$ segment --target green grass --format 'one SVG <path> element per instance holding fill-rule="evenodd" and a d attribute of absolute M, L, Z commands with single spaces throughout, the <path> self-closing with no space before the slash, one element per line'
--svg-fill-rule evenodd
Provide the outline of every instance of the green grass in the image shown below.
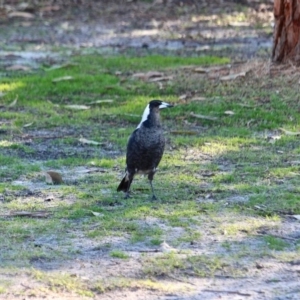
<path fill-rule="evenodd" d="M 283 250 L 289 246 L 289 244 L 283 240 L 282 239 L 271 236 L 265 236 L 264 239 L 267 244 L 268 247 L 273 250 L 277 250 L 278 251 Z"/>
<path fill-rule="evenodd" d="M 75 277 L 73 277 L 68 274 L 60 274 L 62 273 L 51 274 L 37 270 L 33 270 L 32 269 L 31 274 L 34 279 L 44 283 L 50 291 L 57 293 L 59 293 L 62 291 L 66 291 L 74 293 L 83 297 L 93 297 L 93 293 L 88 289 L 87 289 L 85 285 L 82 281 Z"/>
<path fill-rule="evenodd" d="M 124 259 L 128 259 L 129 257 L 129 255 L 122 251 L 118 250 L 113 250 L 110 252 L 110 256 L 114 258 Z"/>
<path fill-rule="evenodd" d="M 213 277 L 216 275 L 225 275 L 236 276 L 241 275 L 243 271 L 236 267 L 234 262 L 224 257 L 200 255 L 182 255 L 172 252 L 170 252 L 150 259 L 148 258 L 144 260 L 144 273 L 149 276 L 172 276 L 173 273 L 177 276 L 187 275 L 191 275 L 199 277 Z"/>
<path fill-rule="evenodd" d="M 268 234 L 268 230 L 282 226 L 282 218 L 287 214 L 300 214 L 299 189 L 299 137 L 282 133 L 279 128 L 300 132 L 299 102 L 298 97 L 299 91 L 298 82 L 287 82 L 286 78 L 257 77 L 251 74 L 244 79 L 223 83 L 193 71 L 194 67 L 229 63 L 228 59 L 206 56 L 188 58 L 172 56 L 119 56 L 83 55 L 70 58 L 72 63 L 66 68 L 51 69 L 47 66 L 29 74 L 11 73 L 0 79 L 0 91 L 8 93 L 1 98 L 0 149 L 0 267 L 31 268 L 37 262 L 69 262 L 90 253 L 91 249 L 101 250 L 109 259 L 118 258 L 122 265 L 130 256 L 118 248 L 118 243 L 126 245 L 120 249 L 148 249 L 150 253 L 142 254 L 140 275 L 158 278 L 162 276 L 196 276 L 200 277 L 239 276 L 245 273 L 243 259 L 254 260 L 260 255 L 267 258 L 273 250 L 286 251 L 294 255 L 300 248 Z M 175 107 L 161 112 L 167 139 L 165 152 L 153 184 L 160 201 L 153 202 L 150 198 L 150 187 L 146 178 L 135 177 L 132 198 L 125 201 L 122 194 L 115 191 L 125 169 L 125 151 L 128 137 L 138 124 L 145 106 L 153 97 L 174 103 Z M 50 289 L 59 292 L 63 290 L 88 296 L 115 288 L 152 284 L 129 281 L 105 282 L 101 279 L 90 288 L 69 274 L 58 279 L 53 275 L 36 271 L 32 276 Z M 206 235 L 214 235 L 216 241 L 207 255 L 188 253 L 152 253 L 165 240 L 178 249 L 193 249 L 202 243 L 207 246 Z M 158 84 L 134 78 L 134 73 L 159 71 L 173 78 L 169 81 Z M 60 185 L 46 185 L 43 173 L 49 170 L 61 172 L 64 182 Z M 41 219 L 11 216 L 14 211 L 51 211 L 48 217 Z M 73 110 L 65 106 L 72 104 L 91 106 L 85 110 Z M 53 83 L 52 80 L 64 76 L 73 76 L 72 80 Z M 191 113 L 215 117 L 214 121 L 194 117 Z M 262 240 L 255 235 L 262 227 L 267 232 Z M 112 103 L 90 104 L 94 101 L 112 99 Z M 80 142 L 80 138 L 96 141 L 99 145 Z M 233 252 L 242 261 L 238 266 L 234 260 Z M 0 283 L 0 293 L 6 293 L 7 288 Z M 179 97 L 190 93 L 185 102 Z M 195 97 L 205 97 L 200 101 L 191 101 Z M 233 110 L 233 115 L 224 114 Z M 16 104 L 9 106 L 17 98 Z"/>

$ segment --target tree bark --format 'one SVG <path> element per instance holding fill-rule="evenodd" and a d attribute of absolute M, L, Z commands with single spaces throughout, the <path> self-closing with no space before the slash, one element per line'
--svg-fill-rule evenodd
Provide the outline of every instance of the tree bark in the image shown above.
<path fill-rule="evenodd" d="M 274 13 L 275 21 L 274 36 L 272 56 L 272 60 L 275 62 L 284 62 L 291 61 L 296 63 L 300 63 L 300 0 L 274 0 Z"/>

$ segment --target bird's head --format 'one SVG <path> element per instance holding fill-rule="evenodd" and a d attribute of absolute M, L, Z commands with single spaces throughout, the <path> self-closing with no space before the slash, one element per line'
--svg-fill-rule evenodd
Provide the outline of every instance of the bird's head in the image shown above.
<path fill-rule="evenodd" d="M 153 109 L 154 108 L 162 109 L 164 108 L 173 107 L 174 105 L 164 102 L 160 100 L 153 100 L 149 102 L 148 107 L 149 105 L 149 110 Z"/>
<path fill-rule="evenodd" d="M 160 100 L 153 100 L 149 102 L 149 103 L 146 107 L 143 114 L 142 119 L 140 123 L 137 128 L 139 128 L 144 121 L 146 121 L 151 113 L 158 113 L 160 109 L 167 108 L 175 106 L 174 105 L 164 102 Z"/>

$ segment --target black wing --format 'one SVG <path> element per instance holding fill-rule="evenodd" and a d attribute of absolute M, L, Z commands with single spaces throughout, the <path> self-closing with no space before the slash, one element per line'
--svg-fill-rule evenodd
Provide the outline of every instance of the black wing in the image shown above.
<path fill-rule="evenodd" d="M 165 141 L 163 134 L 161 130 L 145 128 L 146 127 L 142 127 L 136 129 L 131 135 L 128 142 L 127 147 L 127 154 L 126 161 L 128 170 L 149 170 L 157 167 L 162 157 L 164 151 Z"/>

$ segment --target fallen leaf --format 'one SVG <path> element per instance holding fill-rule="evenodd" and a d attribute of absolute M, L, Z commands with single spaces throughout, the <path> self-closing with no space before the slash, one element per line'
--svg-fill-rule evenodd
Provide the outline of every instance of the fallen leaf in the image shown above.
<path fill-rule="evenodd" d="M 103 173 L 107 172 L 107 170 L 103 168 L 94 167 L 90 168 L 87 168 L 83 167 L 83 168 L 76 171 L 76 173 L 83 174 L 92 173 L 99 172 Z M 93 162 L 90 162 L 91 165 L 93 165 Z"/>
<path fill-rule="evenodd" d="M 18 17 L 29 19 L 32 19 L 36 17 L 32 14 L 31 13 L 18 11 L 15 11 L 8 14 L 8 16 L 9 18 Z"/>
<path fill-rule="evenodd" d="M 147 79 L 147 74 L 145 73 L 136 73 L 132 75 L 133 78 L 142 79 L 144 80 Z"/>
<path fill-rule="evenodd" d="M 42 12 L 47 12 L 56 11 L 60 10 L 60 6 L 58 5 L 47 5 L 43 7 L 39 10 Z"/>
<path fill-rule="evenodd" d="M 225 65 L 212 67 L 209 68 L 209 72 L 216 72 L 224 70 L 227 70 L 232 67 L 231 66 L 229 63 L 229 65 Z"/>
<path fill-rule="evenodd" d="M 199 67 L 199 68 L 194 69 L 194 72 L 199 73 L 206 73 L 210 70 L 203 68 Z"/>
<path fill-rule="evenodd" d="M 100 145 L 102 144 L 96 141 L 90 140 L 83 138 L 79 138 L 79 141 L 84 144 L 93 145 Z"/>
<path fill-rule="evenodd" d="M 50 71 L 60 69 L 64 69 L 72 67 L 79 65 L 75 63 L 65 63 L 67 64 L 59 65 L 55 65 L 47 69 L 46 70 L 46 71 Z"/>
<path fill-rule="evenodd" d="M 7 71 L 30 71 L 31 69 L 30 67 L 22 65 L 13 65 L 11 66 L 6 68 Z"/>
<path fill-rule="evenodd" d="M 194 98 L 193 98 L 189 101 L 203 101 L 207 99 L 204 97 L 196 97 Z"/>
<path fill-rule="evenodd" d="M 229 26 L 236 27 L 246 27 L 250 26 L 250 23 L 248 22 L 231 22 L 230 21 Z"/>
<path fill-rule="evenodd" d="M 214 174 L 216 173 L 212 172 L 207 171 L 207 172 L 200 174 L 204 177 L 212 177 L 216 175 Z M 206 194 L 205 199 L 208 199 Z"/>
<path fill-rule="evenodd" d="M 23 128 L 26 128 L 31 126 L 35 123 L 33 122 L 29 123 L 28 123 L 24 125 L 23 124 Z"/>
<path fill-rule="evenodd" d="M 232 115 L 236 114 L 232 111 L 228 110 L 229 111 L 225 111 L 224 114 L 228 115 Z"/>
<path fill-rule="evenodd" d="M 179 100 L 186 100 L 187 99 L 187 95 L 186 94 L 182 94 L 184 95 L 179 96 Z"/>
<path fill-rule="evenodd" d="M 258 263 L 257 261 L 255 265 L 257 269 L 261 269 L 265 267 L 263 265 Z"/>
<path fill-rule="evenodd" d="M 53 200 L 54 200 L 54 196 L 52 195 L 48 195 L 44 200 L 45 202 L 49 202 Z"/>
<path fill-rule="evenodd" d="M 73 80 L 73 77 L 71 76 L 62 76 L 64 77 L 59 77 L 52 80 L 53 83 L 61 82 L 62 81 L 66 81 Z"/>
<path fill-rule="evenodd" d="M 163 84 L 161 82 L 157 82 L 158 86 L 159 86 L 159 90 L 162 90 L 163 88 Z"/>
<path fill-rule="evenodd" d="M 178 252 L 178 250 L 174 248 L 169 245 L 165 242 L 165 241 L 161 243 L 160 246 L 160 250 L 165 253 L 174 252 Z"/>
<path fill-rule="evenodd" d="M 46 183 L 51 184 L 61 184 L 63 181 L 61 174 L 57 172 L 53 171 L 48 171 L 45 173 L 46 179 Z"/>
<path fill-rule="evenodd" d="M 198 114 L 193 114 L 195 113 L 191 112 L 190 115 L 191 116 L 196 118 L 210 120 L 215 121 L 219 119 L 216 117 L 202 115 Z"/>
<path fill-rule="evenodd" d="M 107 100 L 99 100 L 93 101 L 88 104 L 92 105 L 99 104 L 107 103 L 111 103 L 115 100 L 109 99 L 105 99 Z"/>
<path fill-rule="evenodd" d="M 293 136 L 297 136 L 300 135 L 300 132 L 293 132 L 286 130 L 283 128 L 279 128 L 279 130 L 280 130 L 286 134 L 287 135 Z"/>
<path fill-rule="evenodd" d="M 18 96 L 12 101 L 14 102 L 12 102 L 7 106 L 9 107 L 13 107 L 17 104 Z"/>
<path fill-rule="evenodd" d="M 259 210 L 266 211 L 267 207 L 263 206 L 265 205 L 262 206 L 254 205 L 254 208 Z"/>
<path fill-rule="evenodd" d="M 276 136 L 276 135 L 272 136 L 267 137 L 268 142 L 272 144 L 275 144 L 276 142 L 276 141 L 281 139 L 281 136 L 279 135 Z"/>
<path fill-rule="evenodd" d="M 131 76 L 134 78 L 145 80 L 149 80 L 151 78 L 159 77 L 163 77 L 164 75 L 163 73 L 154 71 L 148 71 L 150 72 L 142 73 L 136 73 Z"/>
<path fill-rule="evenodd" d="M 246 127 L 250 127 L 250 124 L 256 120 L 252 119 L 248 121 L 247 121 L 246 125 L 248 126 Z"/>
<path fill-rule="evenodd" d="M 220 80 L 223 81 L 227 81 L 234 80 L 241 77 L 245 77 L 246 76 L 246 72 L 240 72 L 242 73 L 231 74 L 226 76 L 220 77 Z"/>
<path fill-rule="evenodd" d="M 157 77 L 149 79 L 148 82 L 153 82 L 168 81 L 173 79 L 173 77 L 171 76 L 164 76 L 162 77 Z"/>
<path fill-rule="evenodd" d="M 99 217 L 103 217 L 105 215 L 102 213 L 91 211 L 91 213 L 95 216 Z"/>
<path fill-rule="evenodd" d="M 90 109 L 90 106 L 82 105 L 65 105 L 64 107 L 69 109 L 76 110 L 85 110 Z"/>
<path fill-rule="evenodd" d="M 253 108 L 256 106 L 253 105 L 241 103 L 238 103 L 239 106 L 247 108 Z"/>

